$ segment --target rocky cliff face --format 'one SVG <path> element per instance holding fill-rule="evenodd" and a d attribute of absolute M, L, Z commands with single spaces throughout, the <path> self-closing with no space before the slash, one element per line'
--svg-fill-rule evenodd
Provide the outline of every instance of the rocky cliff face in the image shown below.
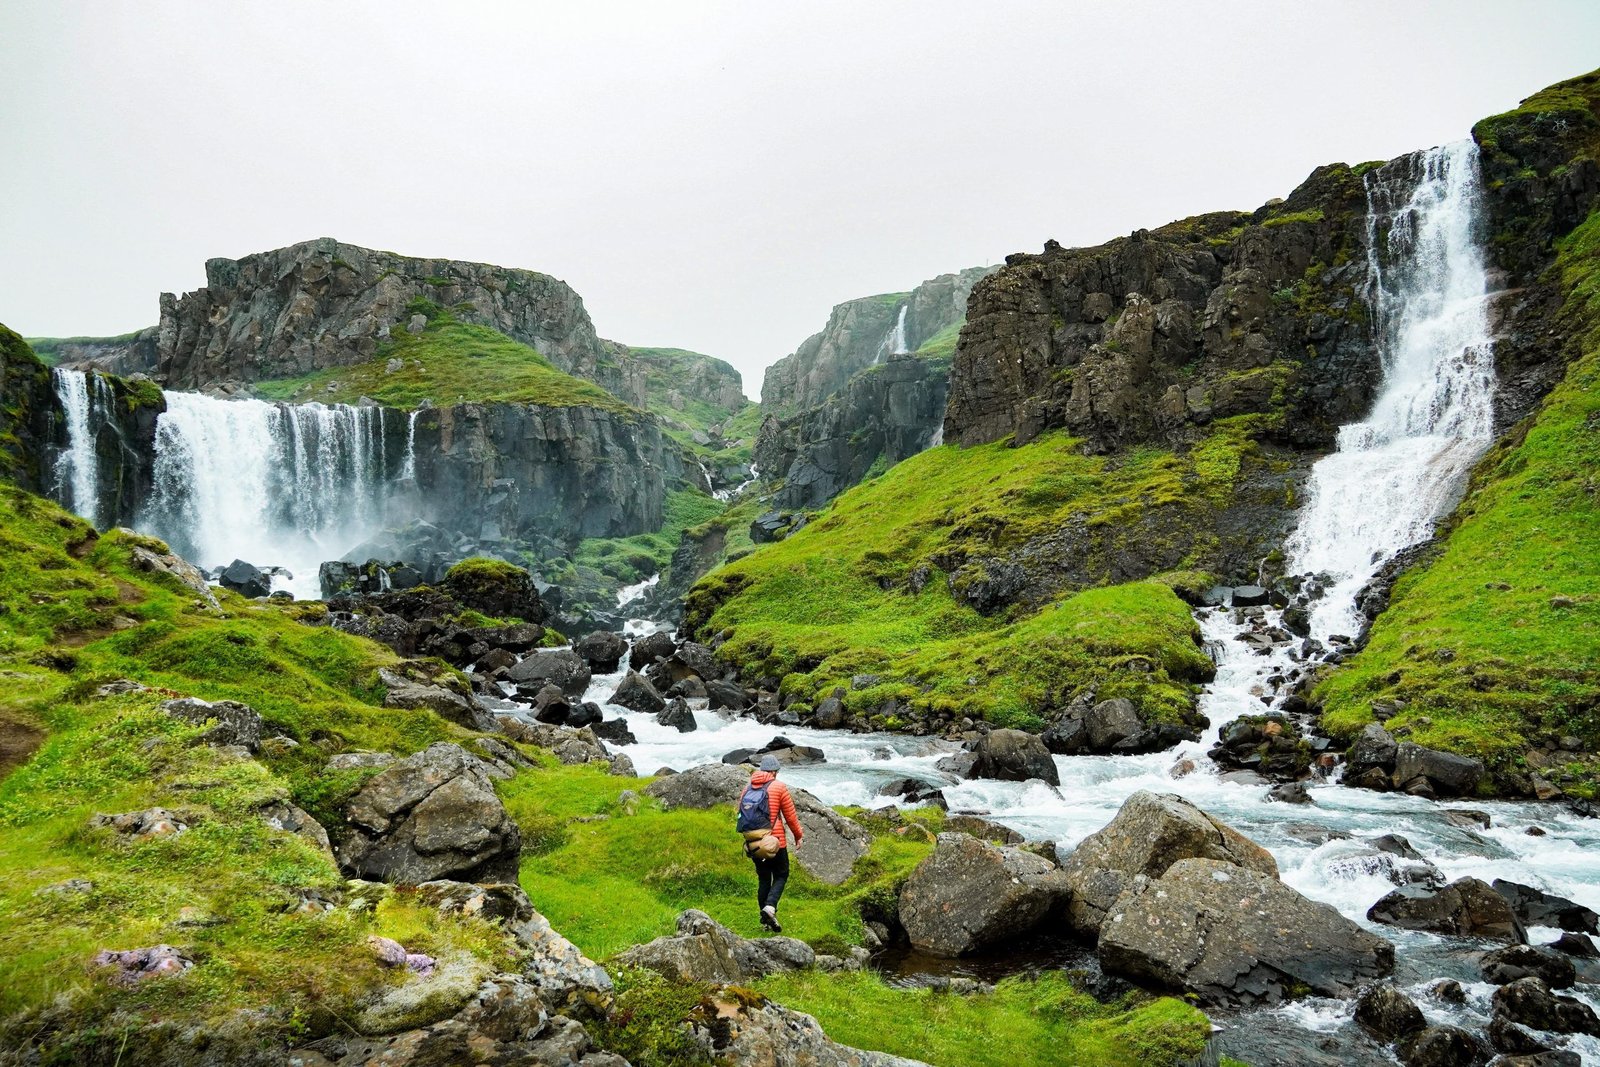
<path fill-rule="evenodd" d="M 44 463 L 45 451 L 52 439 L 59 406 L 51 385 L 50 372 L 21 337 L 0 324 L 0 474 L 24 488 L 36 492 L 41 491 L 46 469 Z"/>
<path fill-rule="evenodd" d="M 231 380 L 247 382 L 289 377 L 370 360 L 393 329 L 404 328 L 411 315 L 406 306 L 418 298 L 453 309 L 461 320 L 491 327 L 538 350 L 563 370 L 598 383 L 629 403 L 643 404 L 643 378 L 620 347 L 599 340 L 579 295 L 558 279 L 531 271 L 439 259 L 419 259 L 365 249 L 324 238 L 235 260 L 208 260 L 206 286 L 182 297 L 163 294 L 157 341 L 159 375 L 173 388 L 191 389 Z"/>
<path fill-rule="evenodd" d="M 680 412 L 697 403 L 709 405 L 725 415 L 735 413 L 748 403 L 743 391 L 742 378 L 737 370 L 720 359 L 681 349 L 625 346 L 626 354 L 644 370 L 647 394 L 653 407 L 659 405 Z"/>
<path fill-rule="evenodd" d="M 754 456 L 763 478 L 783 482 L 776 501 L 784 507 L 817 507 L 866 476 L 930 446 L 942 422 L 948 373 L 947 358 L 895 354 L 889 339 L 905 309 L 903 347 L 914 354 L 930 339 L 961 324 L 972 287 L 995 268 L 976 267 L 926 280 L 909 294 L 864 298 L 836 306 L 826 328 L 768 369 L 762 392 L 764 416 Z"/>
<path fill-rule="evenodd" d="M 568 542 L 587 537 L 619 537 L 660 528 L 666 491 L 682 482 L 686 474 L 682 456 L 651 418 L 581 407 L 554 408 L 503 404 L 465 404 L 423 411 L 416 423 L 416 478 L 423 491 L 423 515 L 440 526 L 488 540 L 527 539 L 537 535 Z"/>
<path fill-rule="evenodd" d="M 780 506 L 799 509 L 820 506 L 876 469 L 881 470 L 928 447 L 943 418 L 948 371 L 943 363 L 901 354 L 856 375 L 822 404 L 785 419 L 770 417 L 763 422 L 756 449 L 756 461 L 760 469 L 784 480 L 774 499 Z"/>
<path fill-rule="evenodd" d="M 1303 446 L 1328 446 L 1338 425 L 1364 414 L 1378 378 L 1364 297 L 1366 201 L 1361 176 L 1345 165 L 1321 167 L 1287 199 L 1249 214 L 1221 213 L 1197 217 L 1086 249 L 1064 249 L 1050 241 L 1041 255 L 1010 255 L 1005 268 L 976 285 L 955 358 L 945 425 L 945 440 L 971 445 L 1015 434 L 1019 444 L 1049 428 L 1065 427 L 1099 452 L 1146 440 L 1180 443 L 1193 440 L 1208 423 L 1229 416 L 1263 412 L 1281 418 L 1280 437 Z"/>
<path fill-rule="evenodd" d="M 88 370 L 92 369 L 122 377 L 153 373 L 159 361 L 159 327 L 152 326 L 128 335 L 102 338 L 82 337 L 37 339 L 33 342 L 36 351 L 57 367 Z"/>

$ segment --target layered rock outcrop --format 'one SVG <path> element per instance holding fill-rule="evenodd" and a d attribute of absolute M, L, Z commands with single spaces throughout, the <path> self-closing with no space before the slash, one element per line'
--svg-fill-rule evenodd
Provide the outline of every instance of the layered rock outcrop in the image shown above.
<path fill-rule="evenodd" d="M 644 404 L 643 376 L 621 350 L 600 340 L 578 294 L 562 281 L 538 272 L 451 260 L 407 257 L 322 238 L 233 260 L 220 258 L 206 262 L 207 286 L 179 297 L 163 293 L 158 340 L 158 371 L 170 387 L 191 389 L 231 380 L 247 382 L 299 376 L 326 368 L 353 365 L 371 359 L 393 329 L 403 328 L 412 314 L 406 307 L 417 298 L 451 308 L 461 321 L 487 326 L 536 349 L 564 371 L 593 381 L 631 403 Z"/>
<path fill-rule="evenodd" d="M 10 329 L 0 324 L 0 473 L 26 490 L 40 492 L 45 474 L 44 452 L 53 435 L 52 429 L 59 406 L 51 385 L 50 371 L 21 337 Z"/>

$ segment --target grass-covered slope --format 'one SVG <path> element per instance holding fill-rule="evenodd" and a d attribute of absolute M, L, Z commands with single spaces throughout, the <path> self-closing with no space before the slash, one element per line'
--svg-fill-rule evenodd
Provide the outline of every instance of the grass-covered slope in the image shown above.
<path fill-rule="evenodd" d="M 1389 608 L 1374 624 L 1367 647 L 1319 686 L 1327 729 L 1347 737 L 1371 720 L 1373 702 L 1405 702 L 1388 727 L 1409 730 L 1412 740 L 1484 757 L 1500 775 L 1538 769 L 1582 793 L 1592 790 L 1595 761 L 1566 752 L 1527 754 L 1527 750 L 1576 736 L 1590 755 L 1600 749 L 1600 212 L 1564 240 L 1557 264 L 1566 299 L 1559 323 L 1575 362 L 1533 418 L 1483 460 L 1437 557 L 1406 574 L 1396 585 Z"/>
<path fill-rule="evenodd" d="M 408 310 L 427 316 L 427 324 L 418 335 L 397 329 L 372 360 L 350 367 L 332 368 L 299 377 L 255 383 L 255 394 L 270 400 L 354 403 L 363 396 L 399 408 L 413 409 L 426 400 L 438 406 L 467 402 L 498 402 L 563 407 L 589 407 L 623 413 L 636 411 L 601 387 L 565 373 L 533 349 L 490 328 L 458 321 L 449 309 L 417 299 Z M 390 371 L 390 360 L 401 360 L 399 368 Z"/>
<path fill-rule="evenodd" d="M 892 696 L 917 708 L 1034 725 L 1043 709 L 1092 685 L 1101 697 L 1132 696 L 1156 719 L 1178 721 L 1191 705 L 1192 685 L 1209 671 L 1187 609 L 1165 581 L 1143 581 L 1077 589 L 1058 586 L 1038 609 L 1018 607 L 991 616 L 978 613 L 963 592 L 986 579 L 984 560 L 1024 552 L 1067 530 L 1085 546 L 1073 565 L 1114 583 L 1118 556 L 1132 538 L 1172 537 L 1174 572 L 1205 558 L 1211 546 L 1194 517 L 1232 500 L 1246 466 L 1260 462 L 1250 420 L 1231 420 L 1184 455 L 1149 449 L 1118 457 L 1085 456 L 1071 437 L 1051 434 L 1017 449 L 1001 443 L 970 448 L 943 447 L 918 454 L 842 495 L 800 532 L 707 575 L 688 597 L 686 622 L 700 637 L 726 636 L 720 653 L 752 673 L 784 676 L 787 689 L 813 699 L 861 674 L 879 674 L 880 684 L 851 691 L 848 704 L 867 712 Z M 1172 581 L 1195 583 L 1201 576 L 1174 574 Z M 1038 606 L 1039 588 L 1022 594 Z"/>
<path fill-rule="evenodd" d="M 361 778 L 320 774 L 330 750 L 357 747 L 407 752 L 463 733 L 430 712 L 400 712 L 378 708 L 375 668 L 394 657 L 374 644 L 300 623 L 282 609 L 222 594 L 222 614 L 197 608 L 193 592 L 133 568 L 128 538 L 116 533 L 97 538 L 87 524 L 39 498 L 0 483 L 0 736 L 43 741 L 0 784 L 0 1020 L 28 1009 L 50 1009 L 68 1029 L 49 1041 L 69 1060 L 74 1041 L 95 1042 L 155 1019 L 216 1020 L 241 1007 L 266 1012 L 267 1028 L 287 1036 L 326 1029 L 360 997 L 389 983 L 363 945 L 368 934 L 383 933 L 437 954 L 460 951 L 491 960 L 503 951 L 498 935 L 393 898 L 370 913 L 308 914 L 295 908 L 302 891 L 326 891 L 344 884 L 332 861 L 294 835 L 269 829 L 256 810 L 263 802 L 287 796 L 335 826 L 339 802 Z M 201 731 L 155 710 L 172 693 L 244 700 L 298 745 L 259 759 L 240 759 L 192 741 Z M 148 981 L 130 989 L 114 987 L 87 965 L 95 951 L 179 943 L 197 964 L 181 980 Z M 164 806 L 190 823 L 187 833 L 129 845 L 87 825 L 91 815 L 139 810 Z M 122 676 L 156 687 L 146 692 L 99 698 L 97 687 Z M 0 1042 L 8 1045 L 52 1026 L 46 1013 Z M 75 878 L 90 884 L 82 891 L 40 892 Z"/>

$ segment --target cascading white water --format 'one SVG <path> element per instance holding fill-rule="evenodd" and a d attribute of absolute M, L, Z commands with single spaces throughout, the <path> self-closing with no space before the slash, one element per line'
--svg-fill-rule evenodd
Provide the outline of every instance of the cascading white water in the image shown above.
<path fill-rule="evenodd" d="M 141 528 L 170 542 L 181 554 L 206 566 L 220 566 L 238 557 L 259 566 L 285 566 L 295 577 L 278 585 L 301 597 L 317 597 L 317 571 L 321 562 L 336 558 L 383 527 L 390 490 L 385 408 L 315 404 L 271 404 L 256 400 L 220 400 L 196 394 L 168 392 L 167 409 L 157 421 L 154 493 L 138 520 Z"/>
<path fill-rule="evenodd" d="M 1429 536 L 1434 522 L 1458 497 L 1466 473 L 1493 439 L 1494 372 L 1487 309 L 1487 273 L 1478 240 L 1480 195 L 1476 144 L 1469 139 L 1397 161 L 1366 175 L 1371 303 L 1385 380 L 1369 417 L 1340 429 L 1338 450 L 1314 465 L 1298 526 L 1286 547 L 1291 571 L 1330 575 L 1332 584 L 1311 615 L 1312 635 L 1323 641 L 1336 632 L 1354 636 L 1362 625 L 1354 597 L 1388 558 Z"/>
<path fill-rule="evenodd" d="M 402 480 L 414 480 L 416 475 L 415 468 L 415 442 L 417 421 L 422 409 L 418 408 L 412 410 L 408 417 L 405 452 L 400 476 Z"/>
<path fill-rule="evenodd" d="M 68 444 L 56 461 L 54 495 L 56 500 L 97 527 L 100 523 L 98 491 L 98 459 L 96 445 L 96 431 L 100 420 L 109 412 L 112 399 L 110 388 L 101 376 L 79 370 L 58 369 L 52 372 L 54 388 L 65 415 Z"/>
<path fill-rule="evenodd" d="M 909 304 L 902 304 L 899 308 L 895 324 L 880 343 L 874 359 L 874 364 L 881 363 L 886 355 L 895 354 L 904 354 L 908 351 L 906 336 L 906 321 Z"/>

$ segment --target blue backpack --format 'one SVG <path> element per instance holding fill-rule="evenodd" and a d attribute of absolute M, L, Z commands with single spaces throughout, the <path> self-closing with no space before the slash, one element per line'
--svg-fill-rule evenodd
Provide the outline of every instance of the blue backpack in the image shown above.
<path fill-rule="evenodd" d="M 772 825 L 768 790 L 771 782 L 758 787 L 748 785 L 739 802 L 736 829 L 739 833 L 748 833 L 760 830 L 770 830 Z"/>

